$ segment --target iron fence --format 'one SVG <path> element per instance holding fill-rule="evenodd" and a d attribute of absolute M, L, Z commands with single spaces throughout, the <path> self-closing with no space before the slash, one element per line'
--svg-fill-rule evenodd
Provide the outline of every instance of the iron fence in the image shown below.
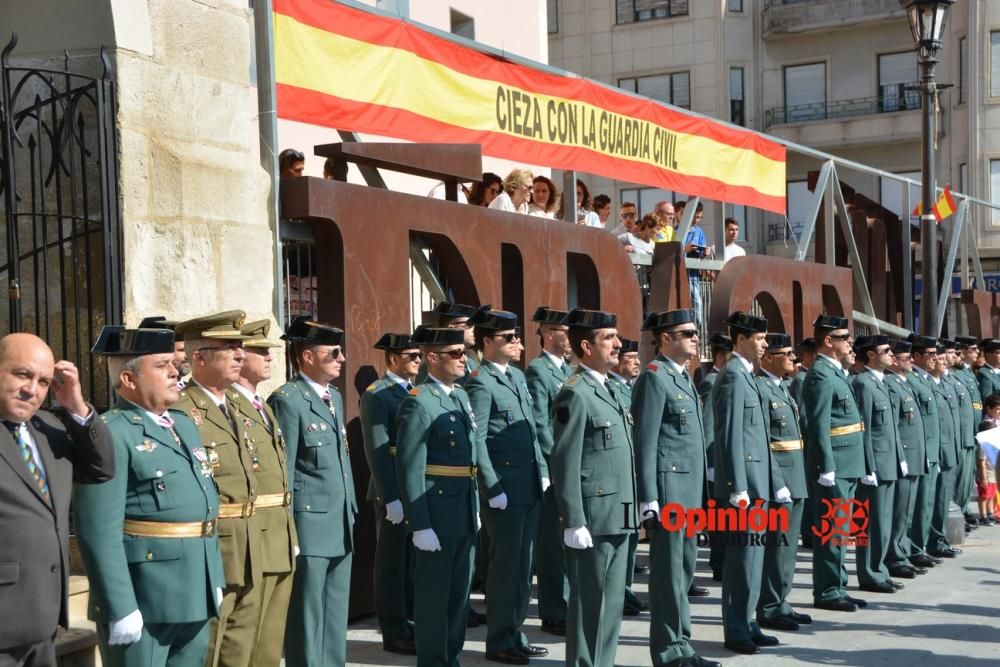
<path fill-rule="evenodd" d="M 920 109 L 921 103 L 920 94 L 916 82 L 887 85 L 880 87 L 880 94 L 876 96 L 772 108 L 766 111 L 764 123 L 765 128 L 780 124 L 858 116 Z"/>

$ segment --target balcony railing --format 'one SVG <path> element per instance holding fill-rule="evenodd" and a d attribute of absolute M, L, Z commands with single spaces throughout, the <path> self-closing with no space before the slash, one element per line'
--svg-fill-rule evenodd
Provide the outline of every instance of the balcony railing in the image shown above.
<path fill-rule="evenodd" d="M 915 82 L 881 86 L 881 94 L 876 96 L 785 107 L 776 107 L 765 112 L 765 128 L 780 124 L 850 117 L 882 113 L 887 113 L 919 109 L 921 105 L 920 93 Z"/>

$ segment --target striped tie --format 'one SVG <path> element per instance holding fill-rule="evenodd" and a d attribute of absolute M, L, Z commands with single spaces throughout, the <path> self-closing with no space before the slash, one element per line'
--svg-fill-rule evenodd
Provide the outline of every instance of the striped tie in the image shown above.
<path fill-rule="evenodd" d="M 22 458 L 35 481 L 44 499 L 48 502 L 50 502 L 49 488 L 46 476 L 44 472 L 38 464 L 33 453 L 27 427 L 24 423 L 15 425 L 11 425 L 11 432 L 21 452 Z"/>

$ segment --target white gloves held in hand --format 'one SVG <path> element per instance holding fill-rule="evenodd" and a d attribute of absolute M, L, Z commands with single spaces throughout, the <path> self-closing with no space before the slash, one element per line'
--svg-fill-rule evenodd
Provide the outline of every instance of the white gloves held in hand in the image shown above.
<path fill-rule="evenodd" d="M 732 506 L 739 508 L 743 501 L 745 507 L 749 508 L 750 504 L 750 498 L 747 491 L 745 490 L 738 493 L 730 494 L 729 501 Z"/>
<path fill-rule="evenodd" d="M 659 514 L 661 507 L 657 500 L 653 500 L 640 503 L 639 510 L 639 522 L 652 519 L 655 523 L 659 521 Z"/>
<path fill-rule="evenodd" d="M 438 538 L 435 532 L 431 527 L 427 529 L 419 530 L 413 532 L 412 540 L 415 547 L 422 551 L 440 551 L 442 547 Z"/>
<path fill-rule="evenodd" d="M 781 503 L 788 503 L 792 502 L 790 491 L 787 487 L 782 487 L 775 492 L 775 498 L 776 502 Z"/>
<path fill-rule="evenodd" d="M 502 492 L 500 494 L 488 500 L 488 504 L 490 508 L 501 510 L 505 510 L 508 504 L 508 499 L 506 493 Z"/>
<path fill-rule="evenodd" d="M 551 485 L 551 481 L 548 477 L 541 478 L 541 483 L 542 493 L 545 493 Z"/>
<path fill-rule="evenodd" d="M 584 549 L 594 547 L 593 539 L 585 525 L 577 528 L 564 529 L 564 543 L 569 547 L 575 549 Z"/>
<path fill-rule="evenodd" d="M 906 461 L 901 459 L 900 464 L 900 469 L 903 477 L 908 476 L 908 466 Z"/>
<path fill-rule="evenodd" d="M 714 483 L 715 479 L 715 472 L 714 467 L 708 467 L 706 470 L 706 477 L 707 481 Z"/>
<path fill-rule="evenodd" d="M 217 587 L 215 590 L 217 606 L 221 608 L 221 606 L 224 596 L 222 587 Z"/>
<path fill-rule="evenodd" d="M 399 499 L 385 504 L 386 513 L 386 517 L 389 522 L 395 525 L 397 525 L 403 521 L 404 515 L 402 503 Z"/>
<path fill-rule="evenodd" d="M 137 642 L 141 637 L 143 626 L 143 619 L 140 611 L 137 609 L 125 617 L 119 620 L 111 622 L 109 626 L 109 637 L 108 641 L 109 645 L 125 645 Z"/>
<path fill-rule="evenodd" d="M 861 484 L 864 484 L 870 486 L 877 486 L 878 482 L 875 472 L 864 476 L 860 479 Z"/>
<path fill-rule="evenodd" d="M 825 487 L 833 487 L 835 483 L 835 471 L 831 471 L 829 472 L 825 472 L 820 474 L 817 480 L 818 484 Z"/>

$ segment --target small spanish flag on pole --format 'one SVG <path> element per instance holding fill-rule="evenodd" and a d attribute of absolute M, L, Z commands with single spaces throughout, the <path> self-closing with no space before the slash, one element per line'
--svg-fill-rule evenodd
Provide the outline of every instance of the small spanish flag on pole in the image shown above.
<path fill-rule="evenodd" d="M 940 223 L 946 218 L 954 214 L 957 210 L 957 205 L 950 190 L 950 184 L 945 186 L 941 195 L 932 207 L 932 212 L 936 219 L 937 223 Z M 919 217 L 922 213 L 922 204 L 919 202 L 912 212 L 912 217 Z"/>

